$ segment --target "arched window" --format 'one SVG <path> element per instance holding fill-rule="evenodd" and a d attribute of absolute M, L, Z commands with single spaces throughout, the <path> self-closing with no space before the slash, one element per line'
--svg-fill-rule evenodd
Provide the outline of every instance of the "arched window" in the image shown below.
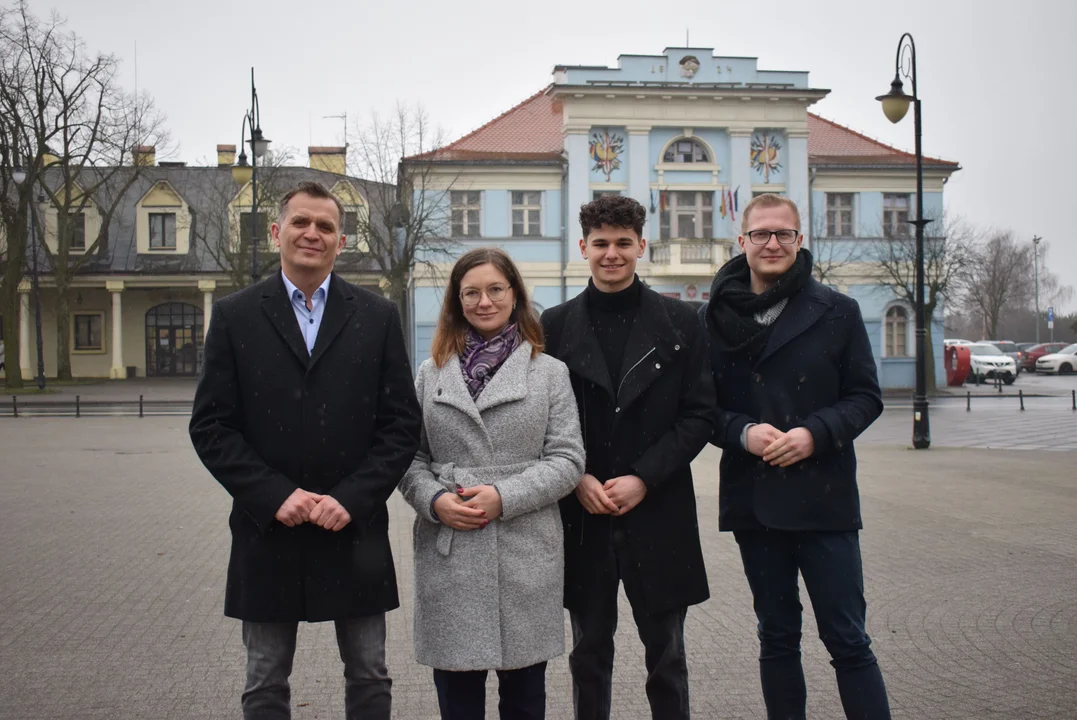
<path fill-rule="evenodd" d="M 905 357 L 909 356 L 907 339 L 908 335 L 908 311 L 903 305 L 895 305 L 888 309 L 885 316 L 884 329 L 885 334 L 884 357 Z"/>
<path fill-rule="evenodd" d="M 706 147 L 699 141 L 693 138 L 682 138 L 673 142 L 667 147 L 663 157 L 663 163 L 709 163 L 713 161 Z"/>

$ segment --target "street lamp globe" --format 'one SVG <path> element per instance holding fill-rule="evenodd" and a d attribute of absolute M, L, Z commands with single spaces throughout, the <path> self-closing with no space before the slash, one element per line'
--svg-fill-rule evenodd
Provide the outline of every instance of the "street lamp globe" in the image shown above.
<path fill-rule="evenodd" d="M 875 97 L 882 103 L 882 108 L 885 115 L 892 123 L 899 123 L 907 113 L 913 97 L 906 94 L 903 90 L 903 84 L 899 77 L 896 75 L 891 84 L 891 89 L 889 93 Z"/>
<path fill-rule="evenodd" d="M 241 152 L 238 163 L 231 168 L 232 175 L 236 183 L 242 187 L 251 181 L 253 173 L 253 168 L 248 162 L 247 157 L 245 152 Z"/>
<path fill-rule="evenodd" d="M 269 139 L 264 138 L 260 126 L 254 128 L 250 142 L 253 154 L 256 159 L 262 158 L 265 154 L 271 142 Z"/>
<path fill-rule="evenodd" d="M 27 172 L 19 165 L 15 165 L 12 171 L 12 178 L 16 185 L 21 185 L 27 180 Z"/>

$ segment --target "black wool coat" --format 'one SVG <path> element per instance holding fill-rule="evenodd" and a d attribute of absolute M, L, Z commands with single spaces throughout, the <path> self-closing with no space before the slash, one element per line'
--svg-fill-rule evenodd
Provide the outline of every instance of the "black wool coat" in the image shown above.
<path fill-rule="evenodd" d="M 691 464 L 713 433 L 714 393 L 707 359 L 705 338 L 691 306 L 643 287 L 641 291 L 640 307 L 627 341 L 619 386 L 615 388 L 588 316 L 586 293 L 544 312 L 542 319 L 547 341 L 546 351 L 568 365 L 584 432 L 588 472 L 602 482 L 623 475 L 638 475 L 647 487 L 647 494 L 636 508 L 621 517 L 588 514 L 573 492 L 559 503 L 565 530 L 565 607 L 580 610 L 599 595 L 613 558 L 635 612 L 660 613 L 704 601 L 710 596 L 700 543 Z M 586 444 L 598 434 L 612 438 L 610 447 L 598 450 Z M 611 424 L 611 433 L 595 432 L 598 423 Z"/>
<path fill-rule="evenodd" d="M 856 476 L 856 458 L 853 441 L 882 413 L 883 403 L 869 340 L 857 302 L 811 279 L 805 287 L 793 296 L 775 323 L 765 348 L 754 366 L 740 353 L 727 352 L 705 304 L 698 313 L 707 330 L 718 411 L 713 443 L 722 449 L 719 490 L 721 530 L 758 529 L 841 531 L 861 529 L 862 523 Z M 812 456 L 787 468 L 773 467 L 743 449 L 740 436 L 748 423 L 768 423 L 784 432 L 800 426 L 810 430 L 815 448 Z"/>
<path fill-rule="evenodd" d="M 232 538 L 224 614 L 257 622 L 323 621 L 381 613 L 399 606 L 394 565 L 389 541 L 386 503 L 418 449 L 421 419 L 398 313 L 392 302 L 332 276 L 316 344 L 309 356 L 280 273 L 215 303 L 205 344 L 203 372 L 198 384 L 189 430 L 194 448 L 207 469 L 234 498 L 229 522 Z M 333 497 L 352 515 L 350 524 L 334 533 L 307 522 L 289 529 L 273 517 L 286 498 L 299 488 Z"/>

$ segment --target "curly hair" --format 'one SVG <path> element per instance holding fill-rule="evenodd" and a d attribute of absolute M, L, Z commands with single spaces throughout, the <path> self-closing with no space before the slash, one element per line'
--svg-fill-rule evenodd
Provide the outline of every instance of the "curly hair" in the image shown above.
<path fill-rule="evenodd" d="M 594 230 L 604 225 L 623 228 L 631 228 L 636 232 L 637 236 L 642 237 L 643 227 L 646 220 L 646 209 L 633 198 L 619 195 L 604 195 L 582 206 L 579 215 L 579 219 L 585 239 Z"/>

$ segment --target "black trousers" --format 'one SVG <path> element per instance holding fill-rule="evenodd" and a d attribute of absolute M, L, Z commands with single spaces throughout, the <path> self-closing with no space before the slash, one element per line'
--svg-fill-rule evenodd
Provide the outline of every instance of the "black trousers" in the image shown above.
<path fill-rule="evenodd" d="M 798 573 L 802 575 L 814 610 L 821 639 L 830 654 L 845 715 L 851 720 L 889 720 L 891 716 L 884 681 L 865 629 L 866 607 L 858 532 L 779 531 L 769 530 L 735 531 L 754 602 L 760 642 L 760 669 L 762 690 L 769 720 L 803 720 L 806 715 L 806 689 L 800 654 L 802 607 L 799 597 Z"/>
<path fill-rule="evenodd" d="M 587 607 L 570 609 L 570 617 L 573 635 L 573 648 L 568 658 L 573 681 L 573 697 L 576 720 L 610 720 L 615 633 L 617 628 L 619 575 L 616 568 L 616 560 L 611 549 L 607 570 L 599 581 L 597 591 L 591 593 Z M 639 636 L 645 648 L 645 663 L 648 674 L 645 687 L 653 718 L 657 720 L 689 720 L 689 696 L 684 629 L 687 607 L 658 614 L 643 614 L 633 607 L 633 615 Z"/>
<path fill-rule="evenodd" d="M 496 671 L 499 682 L 499 713 L 501 720 L 544 720 L 546 703 L 545 682 L 546 661 L 520 669 Z M 433 673 L 442 720 L 482 720 L 485 716 L 487 670 L 458 672 L 435 669 Z"/>

